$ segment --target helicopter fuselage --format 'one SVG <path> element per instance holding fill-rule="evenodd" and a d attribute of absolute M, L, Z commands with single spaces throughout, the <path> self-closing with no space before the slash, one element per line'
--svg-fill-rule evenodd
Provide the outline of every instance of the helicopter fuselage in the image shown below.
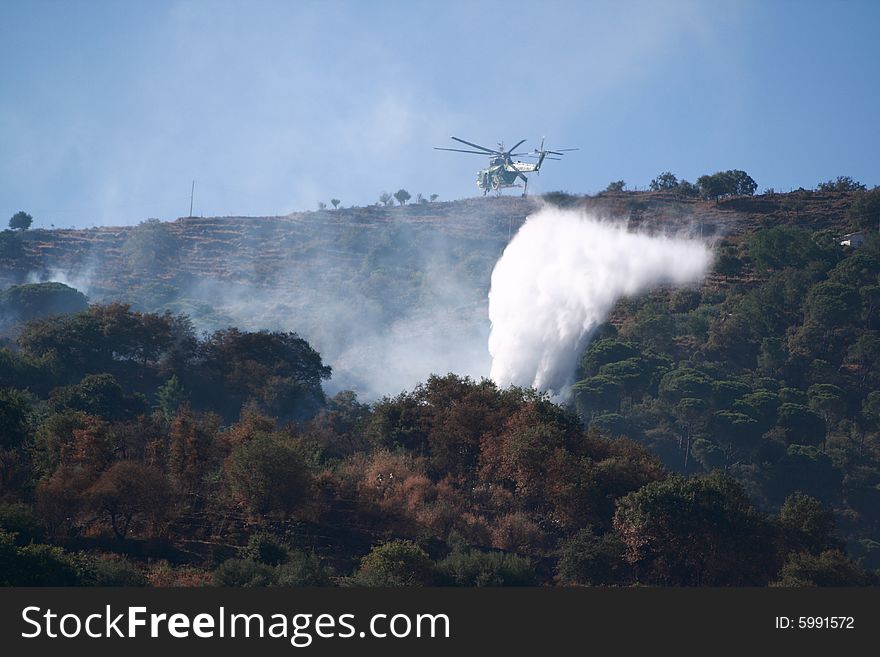
<path fill-rule="evenodd" d="M 518 186 L 516 182 L 520 174 L 539 171 L 540 164 L 515 161 L 506 162 L 501 158 L 494 158 L 488 168 L 478 171 L 477 180 L 477 187 L 485 192 L 492 191 L 497 191 L 501 189 Z"/>

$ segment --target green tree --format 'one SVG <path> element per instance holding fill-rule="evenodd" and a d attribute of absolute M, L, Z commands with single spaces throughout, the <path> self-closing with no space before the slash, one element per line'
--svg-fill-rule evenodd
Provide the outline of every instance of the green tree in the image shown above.
<path fill-rule="evenodd" d="M 303 449 L 288 437 L 272 434 L 262 434 L 235 446 L 226 462 L 225 469 L 232 492 L 254 513 L 262 515 L 272 514 L 286 517 L 308 498 L 311 486 L 311 475 Z"/>
<path fill-rule="evenodd" d="M 678 186 L 679 182 L 676 176 L 670 172 L 665 172 L 660 174 L 650 182 L 649 186 L 651 191 L 674 191 Z"/>
<path fill-rule="evenodd" d="M 435 584 L 437 577 L 436 566 L 425 551 L 411 540 L 391 540 L 375 547 L 362 559 L 358 571 L 348 580 L 351 585 L 373 587 L 401 587 L 424 586 Z"/>
<path fill-rule="evenodd" d="M 394 197 L 398 202 L 401 206 L 406 204 L 406 202 L 410 200 L 411 196 L 409 192 L 402 188 L 395 192 Z"/>
<path fill-rule="evenodd" d="M 684 433 L 683 440 L 679 440 L 679 448 L 684 451 L 683 471 L 687 473 L 694 435 L 705 428 L 708 423 L 710 412 L 710 407 L 707 400 L 687 397 L 682 399 L 673 407 L 673 415 Z"/>
<path fill-rule="evenodd" d="M 435 193 L 432 193 L 429 198 L 430 202 L 435 202 L 439 197 L 439 195 Z"/>
<path fill-rule="evenodd" d="M 608 376 L 600 375 L 579 381 L 573 385 L 571 390 L 573 402 L 578 413 L 581 417 L 588 419 L 598 412 L 609 411 L 619 411 L 623 385 L 618 381 Z"/>
<path fill-rule="evenodd" d="M 393 204 L 393 198 L 394 198 L 391 194 L 387 192 L 383 192 L 379 197 L 379 201 L 383 206 L 388 207 Z"/>
<path fill-rule="evenodd" d="M 184 389 L 176 375 L 172 375 L 156 392 L 156 402 L 159 409 L 161 411 L 167 422 L 171 422 L 181 405 L 186 401 L 187 397 Z"/>
<path fill-rule="evenodd" d="M 101 373 L 102 374 L 86 375 L 78 384 L 56 388 L 50 395 L 50 405 L 55 412 L 62 412 L 66 409 L 83 412 L 109 421 L 131 419 L 146 411 L 146 401 L 140 396 L 128 395 L 111 374 Z"/>
<path fill-rule="evenodd" d="M 814 384 L 808 390 L 809 406 L 823 417 L 826 428 L 826 434 L 844 417 L 847 407 L 847 395 L 845 391 L 837 386 L 830 384 Z"/>
<path fill-rule="evenodd" d="M 11 217 L 8 223 L 10 229 L 22 231 L 26 230 L 31 226 L 33 219 L 31 215 L 23 211 L 19 211 Z"/>
<path fill-rule="evenodd" d="M 784 587 L 823 586 L 840 587 L 862 586 L 873 585 L 877 578 L 866 572 L 839 550 L 827 550 L 818 555 L 807 553 L 798 553 L 790 555 L 788 559 L 779 572 L 779 580 L 773 584 Z"/>
<path fill-rule="evenodd" d="M 722 410 L 714 413 L 712 423 L 712 430 L 718 442 L 724 446 L 728 465 L 733 459 L 735 454 L 748 452 L 755 447 L 760 436 L 758 429 L 758 423 L 752 418 L 740 412 Z"/>
<path fill-rule="evenodd" d="M 614 520 L 614 529 L 626 545 L 626 558 L 634 566 L 638 581 L 650 584 L 702 586 L 722 586 L 765 585 L 777 568 L 772 528 L 763 516 L 752 506 L 740 484 L 733 479 L 716 471 L 709 476 L 688 478 L 676 475 L 659 482 L 653 482 L 619 500 Z"/>
<path fill-rule="evenodd" d="M 807 445 L 818 445 L 824 441 L 826 430 L 825 422 L 821 416 L 805 406 L 793 403 L 784 403 L 779 407 L 777 424 L 783 431 L 787 441 L 794 444 Z"/>
<path fill-rule="evenodd" d="M 559 559 L 557 569 L 557 577 L 564 583 L 593 586 L 619 584 L 625 582 L 629 576 L 629 567 L 624 557 L 626 545 L 613 531 L 599 535 L 590 527 L 580 529 L 576 534 L 562 542 L 559 549 Z"/>
<path fill-rule="evenodd" d="M 717 199 L 724 196 L 739 195 L 753 195 L 757 188 L 757 184 L 746 172 L 739 170 L 729 170 L 699 177 L 696 181 L 702 197 L 712 199 Z"/>
<path fill-rule="evenodd" d="M 608 184 L 605 190 L 607 192 L 616 193 L 621 192 L 625 190 L 626 184 L 624 180 L 617 180 L 619 181 L 614 181 Z"/>
<path fill-rule="evenodd" d="M 839 498 L 842 479 L 841 472 L 836 468 L 828 455 L 813 446 L 793 444 L 788 446 L 785 455 L 773 465 L 768 474 L 765 489 L 771 500 L 780 502 L 793 492 L 800 491 L 827 503 L 834 502 Z"/>
<path fill-rule="evenodd" d="M 864 184 L 854 180 L 848 176 L 839 176 L 835 179 L 831 179 L 827 181 L 819 183 L 817 187 L 818 191 L 825 192 L 847 192 L 864 191 L 866 188 Z"/>
<path fill-rule="evenodd" d="M 170 224 L 161 222 L 157 219 L 148 219 L 128 231 L 128 235 L 123 245 L 123 251 L 127 257 L 129 265 L 133 270 L 146 273 L 154 274 L 174 266 L 180 257 L 180 241 L 171 228 Z"/>
<path fill-rule="evenodd" d="M 817 554 L 826 549 L 841 548 L 840 544 L 836 537 L 836 524 L 833 512 L 816 499 L 797 490 L 786 498 L 780 509 L 779 521 L 783 531 L 786 550 L 792 552 L 806 552 Z"/>
<path fill-rule="evenodd" d="M 25 443 L 30 434 L 30 424 L 32 412 L 32 404 L 23 391 L 16 389 L 0 389 L 0 449 L 7 449 L 16 448 Z"/>
<path fill-rule="evenodd" d="M 821 249 L 812 239 L 811 233 L 803 229 L 789 226 L 779 226 L 756 231 L 748 239 L 748 253 L 758 269 L 762 271 L 779 270 L 788 267 L 803 268 L 822 256 Z"/>
<path fill-rule="evenodd" d="M 80 292 L 62 283 L 56 282 L 46 282 L 33 284 L 14 285 L 0 291 L 0 316 L 14 317 L 16 320 L 24 322 L 51 315 L 76 313 L 85 310 L 88 306 L 87 298 Z"/>
<path fill-rule="evenodd" d="M 874 189 L 858 194 L 852 203 L 847 214 L 848 219 L 861 228 L 876 228 L 880 219 L 880 187 L 875 187 Z"/>
<path fill-rule="evenodd" d="M 341 202 L 341 200 L 336 198 L 332 198 L 329 202 L 333 205 L 334 209 L 338 209 L 338 207 Z"/>

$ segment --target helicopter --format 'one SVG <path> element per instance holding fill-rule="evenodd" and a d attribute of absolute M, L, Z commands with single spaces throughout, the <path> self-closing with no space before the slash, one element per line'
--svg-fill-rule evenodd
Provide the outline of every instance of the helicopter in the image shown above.
<path fill-rule="evenodd" d="M 520 186 L 516 182 L 519 177 L 524 181 L 522 197 L 527 195 L 528 178 L 523 174 L 532 172 L 539 173 L 545 159 L 558 160 L 567 152 L 579 149 L 575 148 L 553 150 L 545 149 L 543 137 L 539 148 L 529 153 L 517 153 L 513 152 L 527 140 L 519 140 L 512 148 L 505 150 L 503 143 L 498 143 L 498 149 L 490 149 L 453 136 L 449 138 L 479 150 L 467 150 L 455 148 L 434 147 L 438 150 L 484 155 L 489 157 L 490 162 L 488 168 L 478 171 L 477 178 L 477 185 L 485 195 L 491 190 L 498 193 L 505 188 Z M 512 158 L 522 156 L 537 158 L 537 162 L 523 162 Z"/>

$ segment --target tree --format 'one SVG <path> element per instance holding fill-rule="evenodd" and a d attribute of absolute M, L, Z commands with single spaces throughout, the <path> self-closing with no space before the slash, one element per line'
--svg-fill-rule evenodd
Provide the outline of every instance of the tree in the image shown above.
<path fill-rule="evenodd" d="M 822 192 L 845 192 L 864 191 L 866 186 L 848 176 L 838 176 L 836 179 L 832 179 L 818 184 L 817 189 Z"/>
<path fill-rule="evenodd" d="M 690 198 L 696 198 L 701 194 L 698 186 L 686 180 L 683 179 L 679 181 L 676 191 L 679 195 Z"/>
<path fill-rule="evenodd" d="M 338 209 L 339 203 L 340 205 L 341 200 L 336 198 L 332 198 L 329 202 L 333 205 L 334 209 Z"/>
<path fill-rule="evenodd" d="M 133 521 L 141 520 L 149 526 L 152 536 L 162 533 L 162 525 L 171 507 L 171 492 L 167 480 L 159 470 L 141 463 L 132 461 L 118 461 L 100 476 L 86 493 L 96 511 L 108 518 L 114 533 L 119 539 L 125 538 L 129 531 Z"/>
<path fill-rule="evenodd" d="M 748 254 L 758 269 L 762 271 L 779 270 L 789 267 L 804 268 L 810 263 L 821 258 L 821 250 L 813 240 L 810 232 L 800 228 L 789 226 L 778 226 L 769 229 L 759 230 L 751 235 L 748 242 Z"/>
<path fill-rule="evenodd" d="M 739 170 L 728 170 L 709 175 L 703 175 L 697 179 L 697 184 L 700 190 L 700 195 L 708 199 L 717 199 L 725 196 L 740 195 L 753 195 L 757 188 L 757 184 L 746 172 Z"/>
<path fill-rule="evenodd" d="M 0 389 L 0 450 L 18 447 L 26 441 L 30 432 L 30 419 L 32 411 L 31 402 L 23 391 L 15 389 Z M 0 483 L 2 483 L 2 477 L 0 477 Z"/>
<path fill-rule="evenodd" d="M 825 422 L 827 431 L 831 430 L 844 416 L 846 412 L 847 400 L 846 392 L 837 386 L 830 384 L 813 384 L 808 390 L 809 406 L 822 416 Z"/>
<path fill-rule="evenodd" d="M 167 422 L 171 422 L 177 411 L 187 398 L 186 394 L 177 376 L 173 375 L 157 390 L 156 397 L 157 405 Z"/>
<path fill-rule="evenodd" d="M 323 202 L 318 202 L 317 206 L 319 211 L 323 211 L 326 210 L 327 206 L 327 204 Z"/>
<path fill-rule="evenodd" d="M 632 344 L 612 338 L 603 338 L 593 342 L 581 358 L 580 366 L 584 373 L 591 376 L 597 374 L 600 368 L 607 364 L 624 360 L 638 356 L 639 352 Z"/>
<path fill-rule="evenodd" d="M 380 195 L 379 200 L 383 206 L 388 207 L 393 204 L 393 197 L 389 192 L 384 192 Z"/>
<path fill-rule="evenodd" d="M 437 577 L 436 566 L 425 551 L 411 540 L 392 540 L 375 547 L 361 561 L 360 567 L 354 576 L 348 581 L 355 586 L 382 587 L 395 587 L 424 586 L 434 584 Z"/>
<path fill-rule="evenodd" d="M 429 198 L 430 202 L 435 202 L 439 197 L 439 195 L 435 193 L 432 193 Z"/>
<path fill-rule="evenodd" d="M 626 184 L 624 180 L 617 180 L 619 181 L 614 181 L 608 184 L 605 190 L 607 192 L 615 193 L 624 191 Z"/>
<path fill-rule="evenodd" d="M 808 552 L 816 555 L 823 550 L 842 547 L 836 537 L 836 524 L 833 512 L 816 499 L 797 490 L 785 499 L 779 513 L 779 521 L 783 531 L 786 550 L 796 552 Z"/>
<path fill-rule="evenodd" d="M 216 469 L 216 437 L 219 430 L 220 418 L 213 414 L 202 416 L 193 413 L 187 404 L 182 404 L 171 422 L 167 460 L 170 474 L 178 492 L 185 495 L 204 495 L 206 491 L 206 478 L 209 472 Z"/>
<path fill-rule="evenodd" d="M 262 515 L 277 514 L 286 517 L 309 496 L 311 477 L 303 450 L 289 438 L 274 434 L 263 434 L 236 446 L 226 460 L 225 469 L 232 491 L 253 513 Z"/>
<path fill-rule="evenodd" d="M 660 174 L 650 182 L 649 186 L 651 191 L 670 191 L 675 190 L 678 186 L 678 180 L 676 176 L 670 172 L 665 172 Z"/>
<path fill-rule="evenodd" d="M 826 503 L 834 502 L 839 498 L 842 478 L 841 473 L 834 465 L 829 456 L 814 446 L 791 444 L 787 449 L 784 456 L 773 465 L 768 474 L 765 490 L 772 501 L 781 501 L 795 491 L 801 491 Z"/>
<path fill-rule="evenodd" d="M 593 586 L 619 584 L 629 576 L 629 569 L 624 557 L 626 544 L 613 532 L 597 535 L 591 526 L 578 531 L 575 535 L 560 544 L 557 572 L 558 578 L 565 583 Z"/>
<path fill-rule="evenodd" d="M 130 266 L 133 270 L 151 273 L 157 273 L 163 269 L 171 267 L 177 262 L 180 252 L 180 241 L 174 233 L 170 225 L 155 219 L 148 219 L 129 231 L 128 235 L 123 245 L 123 251 L 126 255 Z"/>
<path fill-rule="evenodd" d="M 10 229 L 22 231 L 27 230 L 32 224 L 33 220 L 31 215 L 23 211 L 19 211 L 11 217 L 8 224 Z"/>
<path fill-rule="evenodd" d="M 398 202 L 400 206 L 405 205 L 408 200 L 410 200 L 411 196 L 409 192 L 402 188 L 394 193 L 394 197 Z"/>
<path fill-rule="evenodd" d="M 0 316 L 13 317 L 19 321 L 24 322 L 37 318 L 51 315 L 76 313 L 85 310 L 88 305 L 87 298 L 80 292 L 60 282 L 45 282 L 32 284 L 14 285 L 0 291 Z"/>
<path fill-rule="evenodd" d="M 824 441 L 826 430 L 825 420 L 812 410 L 803 405 L 792 403 L 784 403 L 779 407 L 777 425 L 783 429 L 786 439 L 790 444 L 809 445 L 816 445 Z"/>
<path fill-rule="evenodd" d="M 804 552 L 791 555 L 779 572 L 779 579 L 774 585 L 789 587 L 818 586 L 845 587 L 873 585 L 876 581 L 876 577 L 866 572 L 840 550 L 835 549 L 823 551 L 819 556 Z"/>
<path fill-rule="evenodd" d="M 741 485 L 728 476 L 717 471 L 707 476 L 690 478 L 674 475 L 662 481 L 651 483 L 619 500 L 614 520 L 614 529 L 626 544 L 626 558 L 634 567 L 638 580 L 645 583 L 685 586 L 725 586 L 764 585 L 777 569 L 772 527 L 750 503 Z"/>
<path fill-rule="evenodd" d="M 86 375 L 78 384 L 56 388 L 50 395 L 50 404 L 54 411 L 61 412 L 66 409 L 83 412 L 110 421 L 115 420 L 132 419 L 146 410 L 145 400 L 139 396 L 128 395 L 111 374 Z"/>
<path fill-rule="evenodd" d="M 200 408 L 221 408 L 227 421 L 233 421 L 247 402 L 256 403 L 262 411 L 284 420 L 311 418 L 323 404 L 324 398 L 321 381 L 330 377 L 331 369 L 323 364 L 319 353 L 295 333 L 261 331 L 247 332 L 232 328 L 215 332 L 198 347 L 200 365 L 193 372 L 189 383 L 185 377 L 183 382 L 190 391 L 193 400 Z"/>
<path fill-rule="evenodd" d="M 854 200 L 847 214 L 848 218 L 861 228 L 876 228 L 880 219 L 880 187 L 875 187 L 874 189 L 858 194 Z"/>

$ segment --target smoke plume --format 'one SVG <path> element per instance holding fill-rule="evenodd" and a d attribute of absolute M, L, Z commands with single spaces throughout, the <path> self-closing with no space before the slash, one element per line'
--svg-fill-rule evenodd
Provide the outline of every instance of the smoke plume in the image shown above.
<path fill-rule="evenodd" d="M 492 274 L 489 298 L 491 378 L 500 385 L 518 385 L 562 395 L 572 382 L 577 359 L 592 331 L 603 322 L 618 298 L 637 294 L 663 284 L 681 285 L 697 282 L 705 275 L 712 261 L 712 250 L 705 242 L 692 239 L 627 231 L 625 226 L 607 222 L 581 212 L 551 208 L 545 208 L 528 218 L 499 259 Z"/>

